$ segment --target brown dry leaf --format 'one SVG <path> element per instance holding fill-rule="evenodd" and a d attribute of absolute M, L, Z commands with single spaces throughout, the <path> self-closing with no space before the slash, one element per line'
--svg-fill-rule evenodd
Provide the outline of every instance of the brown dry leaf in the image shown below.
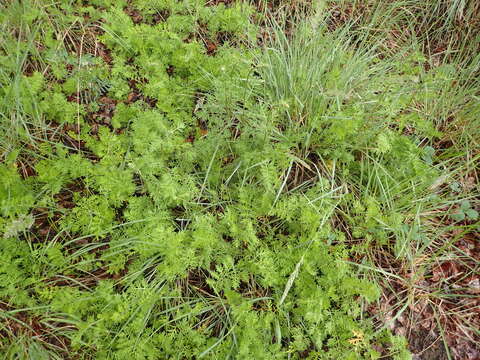
<path fill-rule="evenodd" d="M 217 48 L 217 45 L 213 42 L 209 40 L 206 40 L 205 43 L 207 50 L 207 54 L 209 55 L 213 55 L 215 52 Z"/>
<path fill-rule="evenodd" d="M 459 272 L 458 268 L 455 262 L 451 261 L 446 261 L 434 268 L 433 273 L 431 280 L 435 282 L 442 280 L 440 279 L 445 279 L 453 276 L 457 276 Z"/>

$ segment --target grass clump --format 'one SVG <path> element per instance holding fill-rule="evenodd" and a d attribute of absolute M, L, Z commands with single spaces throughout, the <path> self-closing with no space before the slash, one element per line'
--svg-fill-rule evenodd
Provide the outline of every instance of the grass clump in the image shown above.
<path fill-rule="evenodd" d="M 2 11 L 5 41 L 2 50 L 2 134 L 0 252 L 4 261 L 0 266 L 0 350 L 6 358 L 139 359 L 177 358 L 182 359 L 375 359 L 388 356 L 404 360 L 425 349 L 411 341 L 419 306 L 433 316 L 420 318 L 439 329 L 431 335 L 444 342 L 438 353 L 460 358 L 459 345 L 472 352 L 478 333 L 474 317 L 472 289 L 479 262 L 471 242 L 478 233 L 478 153 L 476 108 L 478 60 L 464 44 L 456 55 L 435 58 L 425 50 L 426 38 L 407 36 L 398 47 L 385 48 L 382 36 L 373 31 L 380 21 L 393 32 L 404 24 L 410 3 L 355 10 L 355 1 L 344 7 L 296 8 L 294 17 L 286 17 L 280 3 L 142 1 L 117 2 L 96 0 L 53 4 L 13 2 Z M 332 20 L 344 9 L 351 9 L 341 24 Z M 449 279 L 442 282 L 440 272 L 451 271 Z M 441 28 L 455 25 L 447 18 Z M 15 20 L 18 12 L 25 20 Z"/>

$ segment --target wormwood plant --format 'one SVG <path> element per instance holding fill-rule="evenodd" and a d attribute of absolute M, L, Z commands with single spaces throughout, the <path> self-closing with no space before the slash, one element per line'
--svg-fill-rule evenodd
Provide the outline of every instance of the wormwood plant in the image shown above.
<path fill-rule="evenodd" d="M 14 2 L 4 11 L 6 44 L 2 51 L 2 118 L 22 121 L 1 123 L 6 140 L 2 148 L 0 203 L 1 254 L 0 275 L 0 352 L 7 358 L 156 359 L 376 359 L 387 354 L 397 359 L 410 359 L 405 339 L 375 326 L 364 310 L 380 298 L 380 287 L 350 262 L 378 245 L 392 250 L 397 258 L 414 258 L 412 242 L 423 250 L 430 245 L 430 235 L 422 229 L 422 213 L 438 205 L 431 190 L 437 188 L 441 171 L 431 143 L 442 134 L 433 118 L 436 97 L 446 96 L 453 70 L 446 65 L 427 72 L 421 51 L 413 43 L 403 54 L 388 57 L 369 35 L 352 38 L 353 27 L 330 29 L 327 12 L 318 12 L 286 29 L 246 3 L 218 4 L 201 0 L 115 1 L 97 0 L 49 4 Z M 457 221 L 478 217 L 474 202 L 463 202 L 450 216 Z M 271 35 L 256 46 L 261 23 L 267 24 Z M 418 199 L 430 196 L 424 207 L 415 205 Z M 26 21 L 16 24 L 13 15 L 20 13 Z M 17 62 L 10 61 L 10 53 L 18 54 Z M 454 205 L 460 197 L 444 200 Z"/>

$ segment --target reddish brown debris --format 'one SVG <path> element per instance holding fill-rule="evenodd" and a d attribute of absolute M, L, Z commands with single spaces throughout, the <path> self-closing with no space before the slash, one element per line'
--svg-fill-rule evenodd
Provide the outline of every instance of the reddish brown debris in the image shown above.
<path fill-rule="evenodd" d="M 426 255 L 419 259 L 415 269 L 404 269 L 399 261 L 391 258 L 382 267 L 404 278 L 404 281 L 390 279 L 385 285 L 380 306 L 372 305 L 369 309 L 369 313 L 377 317 L 381 323 L 387 323 L 395 334 L 407 337 L 411 351 L 417 360 L 448 359 L 447 352 L 454 360 L 476 360 L 480 359 L 480 305 L 480 235 L 477 231 L 462 236 L 454 243 L 454 248 L 459 249 L 451 257 L 432 264 L 430 272 L 420 275 L 421 267 L 428 264 L 429 257 Z M 399 312 L 406 300 L 408 305 L 403 314 Z M 458 231 L 453 231 L 449 236 L 456 236 L 461 235 Z M 400 298 L 401 304 L 397 304 Z"/>
<path fill-rule="evenodd" d="M 124 7 L 124 12 L 128 15 L 129 15 L 132 20 L 134 24 L 139 24 L 143 21 L 143 17 L 138 9 L 137 9 L 130 5 L 128 5 L 125 9 Z"/>
<path fill-rule="evenodd" d="M 74 328 L 71 324 L 64 322 L 54 322 L 51 320 L 46 320 L 28 311 L 19 311 L 11 312 L 16 309 L 4 302 L 0 301 L 0 311 L 5 313 L 10 312 L 9 316 L 1 318 L 0 333 L 0 338 L 21 338 L 23 334 L 30 338 L 35 337 L 41 344 L 47 348 L 53 349 L 57 352 L 63 353 L 66 359 L 72 353 L 70 350 L 70 341 L 65 335 L 59 335 L 59 331 L 74 330 Z M 55 333 L 52 329 L 56 329 Z"/>

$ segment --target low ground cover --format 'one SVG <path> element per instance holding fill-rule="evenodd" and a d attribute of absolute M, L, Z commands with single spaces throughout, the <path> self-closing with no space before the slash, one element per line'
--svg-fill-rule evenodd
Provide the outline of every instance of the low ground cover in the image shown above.
<path fill-rule="evenodd" d="M 0 64 L 1 163 L 0 212 L 0 352 L 6 359 L 410 359 L 477 359 L 479 354 L 479 141 L 480 137 L 478 8 L 473 1 L 323 2 L 165 0 L 30 2 L 15 0 L 1 7 Z"/>

